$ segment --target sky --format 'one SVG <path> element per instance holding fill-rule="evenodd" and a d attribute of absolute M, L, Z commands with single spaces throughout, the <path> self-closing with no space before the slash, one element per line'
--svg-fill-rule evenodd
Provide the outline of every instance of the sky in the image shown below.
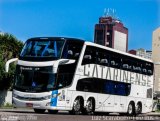
<path fill-rule="evenodd" d="M 57 36 L 78 38 L 93 42 L 94 36 L 94 27 L 98 22 L 100 17 L 104 15 L 104 8 L 111 8 L 116 10 L 116 16 L 123 22 L 124 26 L 128 28 L 129 32 L 128 45 L 129 49 L 134 49 L 143 48 L 148 50 L 152 50 L 152 34 L 154 30 L 160 26 L 160 0 L 0 0 L 0 31 L 9 33 L 14 35 L 20 40 L 25 41 L 29 38 L 33 37 L 52 36 Z"/>

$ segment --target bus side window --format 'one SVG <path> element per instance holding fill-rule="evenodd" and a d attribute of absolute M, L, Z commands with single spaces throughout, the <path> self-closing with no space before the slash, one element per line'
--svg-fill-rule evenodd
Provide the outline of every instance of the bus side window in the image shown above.
<path fill-rule="evenodd" d="M 73 51 L 72 50 L 68 50 L 68 52 L 67 56 L 68 54 L 67 58 L 69 59 L 73 59 Z"/>
<path fill-rule="evenodd" d="M 70 40 L 68 40 L 65 45 L 64 50 L 63 48 L 62 58 L 69 59 L 73 59 L 77 61 L 79 57 L 80 54 L 78 53 L 80 53 L 83 46 L 83 43 Z M 58 46 L 57 47 L 58 49 Z"/>
<path fill-rule="evenodd" d="M 140 73 L 142 73 L 142 62 L 135 60 L 134 59 L 132 63 L 133 65 L 133 69 L 132 67 L 133 72 Z"/>
<path fill-rule="evenodd" d="M 121 62 L 121 58 L 119 57 L 112 56 L 110 59 L 110 65 L 111 67 L 120 69 Z"/>
<path fill-rule="evenodd" d="M 88 54 L 84 55 L 82 65 L 89 64 L 91 63 L 92 56 L 90 54 L 86 55 Z"/>
<path fill-rule="evenodd" d="M 120 95 L 125 96 L 126 94 L 125 85 L 126 87 L 125 83 L 116 82 L 115 89 L 115 93 L 116 95 Z"/>
<path fill-rule="evenodd" d="M 147 75 L 153 75 L 153 64 L 149 63 L 146 63 Z"/>
<path fill-rule="evenodd" d="M 89 64 L 97 64 L 97 53 L 95 48 L 91 47 L 86 47 L 85 53 L 83 58 L 82 65 Z"/>
<path fill-rule="evenodd" d="M 101 59 L 100 61 L 100 65 L 108 65 L 108 60 L 106 59 Z"/>
<path fill-rule="evenodd" d="M 132 65 L 131 58 L 130 58 L 126 56 L 122 58 L 122 63 L 121 68 L 124 70 L 131 71 L 132 69 Z"/>
<path fill-rule="evenodd" d="M 97 88 L 97 83 L 96 84 L 97 81 L 95 79 L 91 78 L 84 78 L 79 80 L 78 81 L 76 89 L 79 91 L 90 92 L 100 92 L 100 90 L 99 87 L 100 89 L 99 84 Z M 98 80 L 99 82 L 98 82 L 101 86 L 100 82 L 101 84 L 100 80 Z"/>
<path fill-rule="evenodd" d="M 147 75 L 148 73 L 148 64 L 145 62 L 143 62 L 142 65 L 142 74 L 143 74 Z"/>
<path fill-rule="evenodd" d="M 125 88 L 126 92 L 126 96 L 130 95 L 131 88 L 131 84 L 129 83 L 127 83 Z"/>
<path fill-rule="evenodd" d="M 104 93 L 109 94 L 115 94 L 115 85 L 113 81 L 107 80 L 106 80 L 105 84 L 104 87 L 105 85 L 104 89 Z"/>
<path fill-rule="evenodd" d="M 108 66 L 109 64 L 109 57 L 108 53 L 107 55 L 108 51 L 98 48 L 97 53 L 97 64 L 99 65 Z"/>

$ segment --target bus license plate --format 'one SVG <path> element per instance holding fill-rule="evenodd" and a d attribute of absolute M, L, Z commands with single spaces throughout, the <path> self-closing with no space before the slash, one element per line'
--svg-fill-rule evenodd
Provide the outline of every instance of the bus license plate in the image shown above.
<path fill-rule="evenodd" d="M 29 107 L 33 107 L 33 104 L 31 103 L 26 103 L 26 106 Z"/>

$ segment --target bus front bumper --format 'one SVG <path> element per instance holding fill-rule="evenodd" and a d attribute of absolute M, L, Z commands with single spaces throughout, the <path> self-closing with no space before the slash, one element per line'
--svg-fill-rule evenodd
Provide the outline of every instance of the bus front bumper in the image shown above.
<path fill-rule="evenodd" d="M 16 98 L 13 97 L 12 100 L 13 106 L 19 108 L 25 108 L 40 109 L 55 110 L 71 110 L 71 109 L 69 106 L 68 108 L 65 106 L 53 106 L 51 100 L 50 99 L 41 101 L 30 101 L 20 100 Z"/>

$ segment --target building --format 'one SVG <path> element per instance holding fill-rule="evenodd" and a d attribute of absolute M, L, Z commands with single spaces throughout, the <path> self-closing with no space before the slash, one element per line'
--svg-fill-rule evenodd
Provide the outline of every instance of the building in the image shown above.
<path fill-rule="evenodd" d="M 99 23 L 95 25 L 94 38 L 94 42 L 98 44 L 99 44 L 116 49 L 122 51 L 127 52 L 128 50 L 128 29 L 125 27 L 124 27 L 123 23 L 119 21 L 120 20 L 114 18 L 110 16 L 106 16 L 104 17 L 100 17 L 99 19 Z"/>
<path fill-rule="evenodd" d="M 146 50 L 142 48 L 138 49 L 137 48 L 136 55 L 147 59 L 152 59 L 152 51 Z"/>
<path fill-rule="evenodd" d="M 129 50 L 128 53 L 142 57 L 148 59 L 152 59 L 152 51 L 146 50 L 142 48 L 135 50 Z"/>
<path fill-rule="evenodd" d="M 155 70 L 154 68 L 155 72 L 155 76 L 154 80 L 155 78 L 154 83 L 154 91 L 160 94 L 160 27 L 158 28 L 154 31 L 153 30 L 152 43 L 152 58 L 155 65 L 154 66 Z"/>

